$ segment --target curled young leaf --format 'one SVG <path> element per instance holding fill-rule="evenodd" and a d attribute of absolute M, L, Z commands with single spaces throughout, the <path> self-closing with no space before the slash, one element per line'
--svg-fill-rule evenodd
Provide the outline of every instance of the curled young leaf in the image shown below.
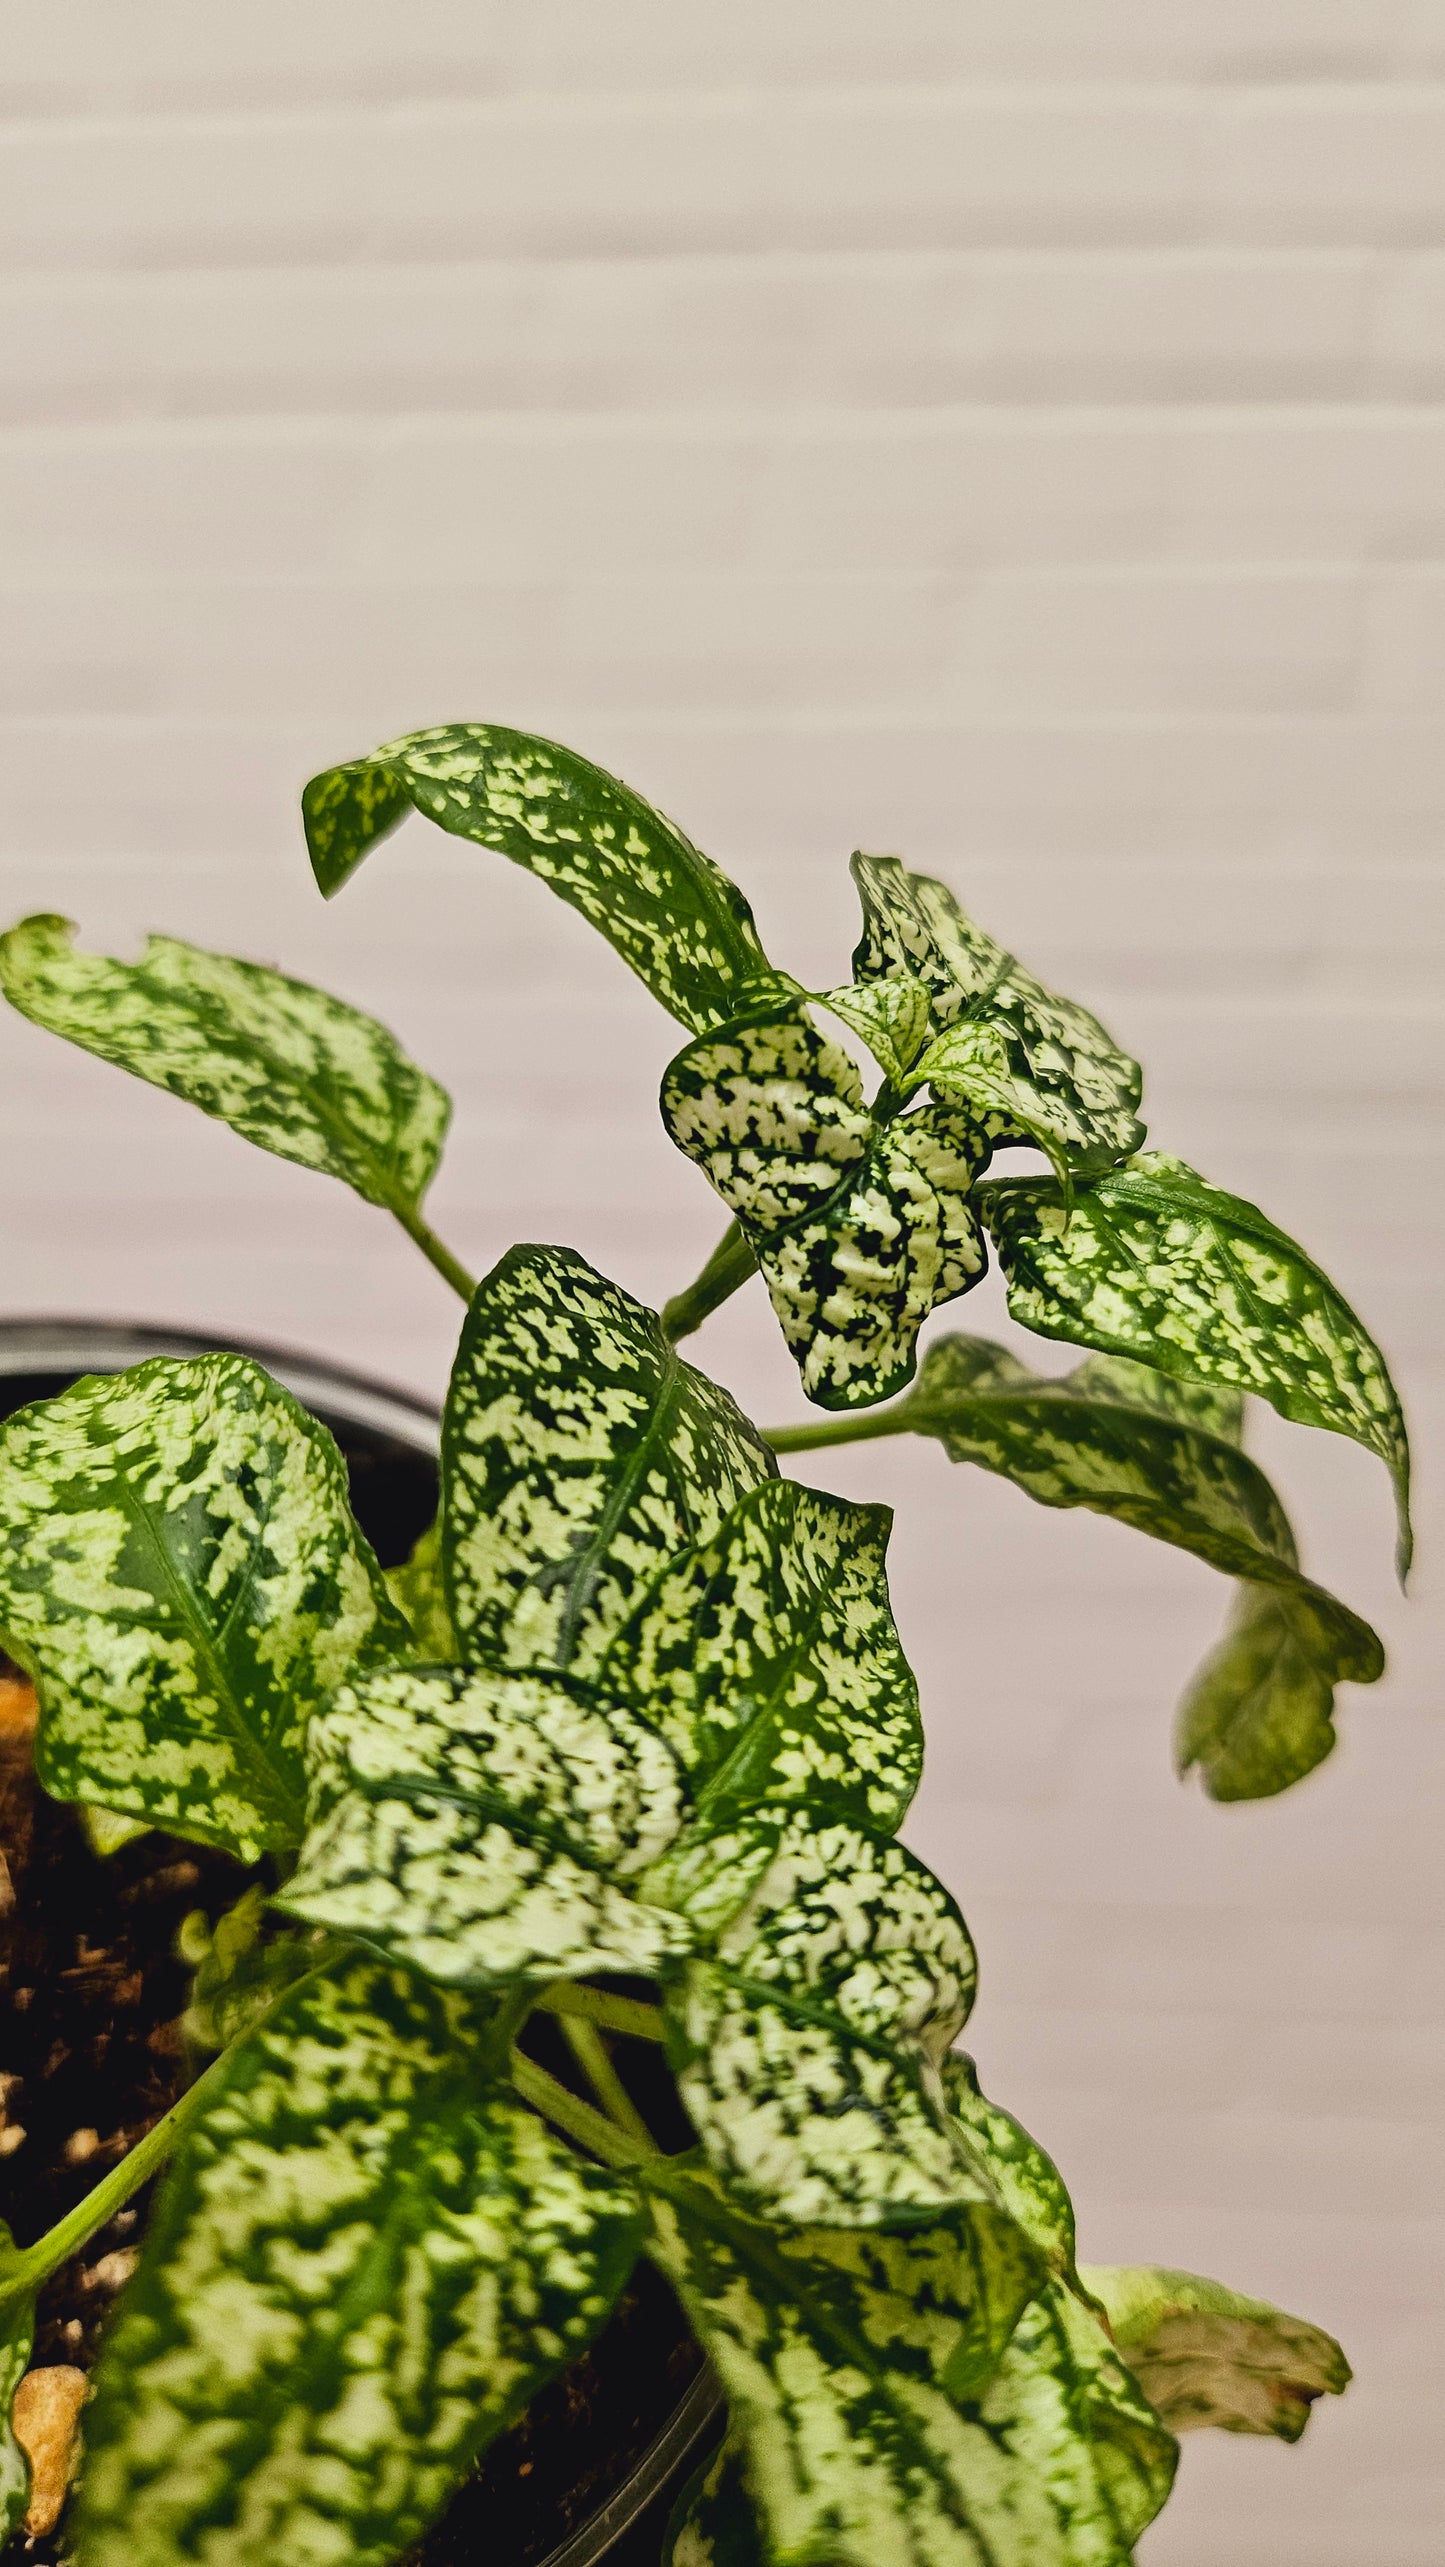
<path fill-rule="evenodd" d="M 743 2218 L 720 2187 L 678 2164 L 642 2175 L 654 2204 L 654 2255 L 675 2285 L 729 2395 L 733 2434 L 768 2567 L 796 2567 L 821 2558 L 849 2567 L 1099 2567 L 1128 2567 L 1132 2543 L 1167 2495 L 1175 2450 L 1088 2314 L 1054 2284 L 1028 2309 L 1039 2275 L 1021 2230 L 1003 2213 L 978 2206 L 908 2230 L 769 2230 Z M 751 2567 L 735 2518 L 719 2567 Z M 677 2567 L 712 2567 L 707 2547 L 677 2549 Z M 714 2504 L 698 2521 L 716 2540 L 721 2518 Z"/>
<path fill-rule="evenodd" d="M 1272 2435 L 1293 2443 L 1304 2431 L 1314 2399 L 1344 2391 L 1352 2372 L 1338 2343 L 1318 2327 L 1198 2275 L 1154 2267 L 1082 2267 L 1083 2284 L 1105 2309 L 1116 2344 L 1160 2417 L 1176 2434 L 1209 2426 L 1235 2432 Z"/>
<path fill-rule="evenodd" d="M 678 1862 L 652 1877 L 653 1895 L 671 1894 L 699 1928 L 715 1932 L 712 1956 L 694 1960 L 666 1995 L 669 2046 L 682 2096 L 711 2164 L 737 2195 L 775 2219 L 844 2226 L 912 2220 L 940 2206 L 995 2198 L 975 2156 L 944 2104 L 938 2066 L 969 2012 L 977 1975 L 972 1945 L 956 1905 L 924 1865 L 904 1848 L 849 1823 L 769 1811 L 678 1849 Z"/>
<path fill-rule="evenodd" d="M 882 1507 L 860 1506 L 780 1479 L 750 1490 L 711 1539 L 670 1562 L 612 1643 L 599 1680 L 638 1706 L 674 1748 L 700 1805 L 714 1820 L 765 1800 L 806 1800 L 812 1808 L 845 1810 L 887 1832 L 899 1825 L 922 1771 L 922 1736 L 916 1685 L 893 1622 L 883 1564 L 892 1515 Z"/>
<path fill-rule="evenodd" d="M 1397 1487 L 1402 1575 L 1409 1558 L 1408 1445 L 1399 1401 L 1381 1352 L 1324 1273 L 1256 1207 L 1212 1186 L 1179 1163 L 1152 1154 L 1076 1193 L 1070 1210 L 1053 1180 L 993 1180 L 980 1190 L 980 1206 L 1007 1275 L 1011 1315 L 1036 1332 L 1144 1361 L 1162 1371 L 1256 1393 L 1289 1419 L 1348 1435 L 1384 1460 Z"/>
<path fill-rule="evenodd" d="M 999 1345 L 958 1335 L 934 1342 L 899 1418 L 916 1432 L 936 1437 L 951 1458 L 997 1472 L 1045 1506 L 1088 1508 L 1190 1552 L 1226 1574 L 1283 1590 L 1293 1600 L 1300 1626 L 1315 1635 L 1315 1654 L 1337 1680 L 1371 1683 L 1383 1672 L 1384 1651 L 1371 1626 L 1301 1572 L 1289 1519 L 1267 1478 L 1238 1446 L 1237 1395 L 1178 1382 L 1135 1361 L 1093 1356 L 1064 1378 L 1040 1377 Z"/>
<path fill-rule="evenodd" d="M 866 985 L 900 972 L 918 978 L 928 990 L 934 1028 L 940 1037 L 956 1036 L 933 1046 L 938 1066 L 977 1108 L 1006 1117 L 1003 1141 L 1034 1141 L 1081 1173 L 1106 1167 L 1137 1149 L 1144 1133 L 1136 1113 L 1142 1086 L 1141 1071 L 1088 1010 L 1048 990 L 965 914 L 947 885 L 910 871 L 897 859 L 857 854 L 851 864 L 863 908 L 863 935 L 854 956 L 855 980 Z M 964 1029 L 987 1029 L 983 1044 Z M 919 1063 L 917 1075 L 935 1075 Z"/>
<path fill-rule="evenodd" d="M 346 1182 L 369 1203 L 414 1216 L 437 1167 L 451 1110 L 448 1096 L 375 1020 L 332 996 L 270 969 L 153 935 L 133 965 L 75 952 L 70 921 L 37 915 L 0 937 L 0 990 L 20 1012 L 92 1053 L 194 1104 L 263 1149 Z"/>
<path fill-rule="evenodd" d="M 420 1536 L 407 1560 L 400 1567 L 384 1573 L 388 1593 L 409 1624 L 420 1656 L 427 1661 L 450 1664 L 460 1656 L 446 1604 L 441 1552 L 439 1516 Z"/>
<path fill-rule="evenodd" d="M 728 1394 L 679 1357 L 654 1314 L 568 1249 L 518 1246 L 507 1253 L 477 1289 L 464 1324 L 445 1409 L 442 1446 L 441 1553 L 449 1612 L 461 1654 L 486 1664 L 564 1668 L 584 1678 L 596 1672 L 612 1636 L 663 1565 L 688 1544 L 709 1540 L 744 1493 L 777 1472 L 773 1455 Z"/>
<path fill-rule="evenodd" d="M 184 1921 L 178 1950 L 194 1971 L 191 2000 L 181 2020 L 182 2037 L 190 2048 L 203 2052 L 223 2051 L 266 2013 L 277 1997 L 323 1959 L 322 1937 L 300 1934 L 271 1912 L 266 1888 L 257 1882 L 211 1928 L 203 1911 L 195 1911 Z"/>
<path fill-rule="evenodd" d="M 304 823 L 315 877 L 327 897 L 339 889 L 367 853 L 413 807 L 448 832 L 497 851 L 544 881 L 600 931 L 675 1018 L 694 1032 L 722 1022 L 778 981 L 759 942 L 751 908 L 738 888 L 669 821 L 627 785 L 558 743 L 497 725 L 462 722 L 414 732 L 311 779 L 303 794 Z"/>
<path fill-rule="evenodd" d="M 933 1307 L 966 1291 L 984 1271 L 985 1251 L 971 1201 L 972 1185 L 992 1146 L 977 1117 L 934 1105 L 891 1118 L 866 1106 L 859 1071 L 847 1053 L 818 1034 L 799 1011 L 767 1020 L 738 1024 L 692 1043 L 667 1069 L 660 1097 L 664 1122 L 675 1143 L 703 1170 L 735 1216 L 756 1258 L 808 1396 L 826 1408 L 872 1405 L 911 1379 L 917 1331 Z"/>
<path fill-rule="evenodd" d="M 342 1690 L 313 1721 L 308 1744 L 313 1819 L 295 1869 L 275 1902 L 289 1915 L 358 1937 L 443 1983 L 474 1988 L 602 1970 L 651 1974 L 694 1940 L 681 1918 L 638 1903 L 624 1888 L 662 1854 L 681 1825 L 682 1782 L 667 1744 L 631 1713 L 600 1704 L 562 1678 L 403 1667 Z"/>
<path fill-rule="evenodd" d="M 905 972 L 892 972 L 879 979 L 851 983 L 817 994 L 817 1001 L 861 1037 L 886 1076 L 899 1089 L 906 1087 L 930 1028 L 930 996 L 926 985 Z"/>
<path fill-rule="evenodd" d="M 535 2118 L 484 2087 L 476 2054 L 489 2017 L 394 1968 L 356 1955 L 296 1987 L 218 2072 L 215 2091 L 188 2129 L 105 2344 L 86 2421 L 86 2457 L 74 2554 L 81 2567 L 192 2567 L 195 2560 L 347 2561 L 347 2567 L 389 2567 L 424 2531 L 477 2454 L 604 2322 L 636 2258 L 640 2213 L 623 2184 L 573 2157 Z"/>
<path fill-rule="evenodd" d="M 408 1649 L 411 1639 L 348 1507 L 346 1470 L 332 1437 L 250 1359 L 219 1353 L 184 1361 L 156 1358 L 115 1377 L 86 1377 L 60 1396 L 16 1413 L 0 1432 L 0 1625 L 7 1649 L 35 1674 L 42 1707 L 36 1766 L 47 1790 L 226 1848 L 245 1860 L 299 1842 L 305 1802 L 303 1748 L 308 1719 L 349 1672 Z"/>

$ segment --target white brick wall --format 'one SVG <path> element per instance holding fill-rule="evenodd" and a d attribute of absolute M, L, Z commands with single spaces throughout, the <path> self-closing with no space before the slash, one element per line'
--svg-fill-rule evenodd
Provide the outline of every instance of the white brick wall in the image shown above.
<path fill-rule="evenodd" d="M 518 1235 L 567 1237 L 649 1294 L 676 1284 L 719 1226 L 651 1111 L 669 1028 L 581 924 L 507 867 L 411 827 L 331 910 L 308 888 L 294 810 L 307 771 L 419 721 L 485 713 L 562 735 L 650 789 L 755 891 L 773 949 L 806 975 L 839 976 L 853 933 L 842 860 L 860 840 L 945 869 L 995 929 L 1099 1008 L 1147 1057 L 1156 1134 L 1267 1205 L 1333 1266 L 1398 1359 L 1424 1455 L 1422 1568 L 1408 1609 L 1390 1595 L 1386 1496 L 1369 1464 L 1336 1441 L 1262 1427 L 1318 1565 L 1389 1630 L 1389 1686 L 1346 1698 L 1339 1756 L 1283 1803 L 1219 1811 L 1169 1776 L 1168 1704 L 1224 1604 L 1210 1575 L 1105 1525 L 1053 1518 L 925 1453 L 878 1446 L 829 1475 L 899 1505 L 898 1604 L 925 1683 L 933 1750 L 915 1837 L 957 1885 L 984 1952 L 978 2044 L 991 2080 L 1062 2154 L 1092 2254 L 1192 2263 L 1305 2308 L 1344 2334 L 1360 2378 L 1298 2450 L 1196 2439 L 1148 2567 L 1433 2567 L 1440 2555 L 1439 1732 L 1439 1332 L 1445 435 L 1445 6 L 1374 0 L 737 0 L 728 9 L 596 0 L 287 0 L 11 0 L 5 23 L 0 519 L 6 904 L 71 910 L 97 941 L 158 925 L 307 971 L 385 1013 L 457 1091 L 460 1112 L 437 1218 L 478 1266 Z M 7 1307 L 149 1315 L 286 1336 L 436 1385 L 453 1319 L 442 1290 L 375 1215 L 11 1022 L 3 1025 Z M 790 1376 L 753 1293 L 718 1317 L 698 1351 L 772 1417 L 797 1412 Z M 999 1324 L 991 1286 L 964 1316 Z"/>

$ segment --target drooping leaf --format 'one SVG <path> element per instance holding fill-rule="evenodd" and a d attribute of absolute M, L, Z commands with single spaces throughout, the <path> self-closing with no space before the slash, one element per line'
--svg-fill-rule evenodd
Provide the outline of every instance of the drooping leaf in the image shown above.
<path fill-rule="evenodd" d="M 413 806 L 446 831 L 501 853 L 544 881 L 601 932 L 675 1018 L 694 1032 L 724 1021 L 778 981 L 759 942 L 750 906 L 735 885 L 639 794 L 583 757 L 549 740 L 493 724 L 440 725 L 388 742 L 368 756 L 317 775 L 303 791 L 303 815 L 315 878 L 327 897 L 341 887 L 365 855 Z"/>
<path fill-rule="evenodd" d="M 958 1089 L 980 1109 L 1009 1114 L 1008 1140 L 1050 1140 L 1079 1173 L 1102 1168 L 1138 1149 L 1144 1130 L 1136 1115 L 1143 1082 L 1138 1064 L 1118 1047 L 1090 1011 L 1048 990 L 968 917 L 946 885 L 908 870 L 898 859 L 854 855 L 852 868 L 863 909 L 863 935 L 854 956 L 855 980 L 867 984 L 899 971 L 920 979 L 929 991 L 936 1034 L 959 1028 L 959 1039 L 938 1054 Z M 965 1025 L 986 1028 L 998 1039 L 979 1048 L 961 1031 Z M 1001 1075 L 1009 1086 L 992 1094 Z"/>
<path fill-rule="evenodd" d="M 1040 1376 L 990 1341 L 950 1335 L 932 1345 L 902 1414 L 913 1431 L 937 1437 L 950 1457 L 997 1472 L 1046 1506 L 1088 1508 L 1185 1549 L 1227 1574 L 1285 1590 L 1293 1598 L 1299 1623 L 1315 1634 L 1316 1657 L 1332 1666 L 1335 1679 L 1369 1684 L 1383 1672 L 1384 1649 L 1369 1625 L 1301 1573 L 1289 1521 L 1268 1479 L 1238 1446 L 1237 1422 L 1216 1392 L 1177 1382 L 1137 1362 L 1095 1356 L 1059 1380 Z"/>
<path fill-rule="evenodd" d="M 601 1682 L 633 1700 L 673 1747 L 701 1805 L 715 1820 L 757 1802 L 790 1799 L 849 1812 L 887 1832 L 898 1826 L 917 1786 L 923 1757 L 917 1691 L 892 1618 L 883 1563 L 892 1515 L 883 1507 L 855 1505 L 782 1479 L 750 1490 L 712 1538 L 671 1562 L 618 1634 L 603 1664 Z"/>
<path fill-rule="evenodd" d="M 576 2160 L 537 2120 L 487 2087 L 477 2054 L 487 2015 L 385 1964 L 355 1956 L 298 1986 L 217 2072 L 218 2088 L 189 2127 L 105 2344 L 86 2421 L 86 2453 L 75 2554 L 79 2567 L 249 2567 L 257 2559 L 386 2567 L 422 2533 L 475 2456 L 602 2324 L 631 2268 L 640 2235 L 637 2208 L 617 2180 Z"/>
<path fill-rule="evenodd" d="M 1263 2301 L 1247 2298 L 1203 2277 L 1161 2267 L 1083 2267 L 1084 2285 L 1105 2307 L 1117 2346 L 1163 2421 L 1176 2433 L 1212 2426 L 1235 2432 L 1273 2435 L 1292 2443 L 1304 2432 L 1313 2401 L 1324 2393 L 1340 2394 L 1350 2382 L 1351 2369 L 1339 2345 L 1326 2332 Z"/>
<path fill-rule="evenodd" d="M 682 1919 L 631 1898 L 625 1888 L 667 1848 L 681 1823 L 682 1783 L 670 1748 L 631 1712 L 601 1704 L 563 1678 L 399 1667 L 341 1691 L 313 1721 L 308 1741 L 313 1817 L 299 1859 L 276 1902 L 287 1914 L 364 1940 L 442 1983 L 473 1988 L 601 1970 L 650 1974 L 694 1940 Z"/>
<path fill-rule="evenodd" d="M 1071 2283 L 1076 2279 L 1074 2214 L 1071 2199 L 1053 2160 L 1013 2116 L 983 2095 L 973 2059 L 955 2051 L 943 2063 L 943 2082 L 948 2104 L 982 2158 L 1003 2203 L 1058 2277 Z"/>
<path fill-rule="evenodd" d="M 30 2501 L 31 2477 L 29 2462 L 14 2432 L 12 2417 L 15 2393 L 29 2365 L 34 2336 L 35 2304 L 33 2291 L 13 2294 L 0 2302 L 0 2544 L 9 2540 L 23 2522 Z M 19 2258 L 8 2228 L 0 2221 L 0 2283 Z"/>
<path fill-rule="evenodd" d="M 714 1943 L 664 1992 L 669 2051 L 682 2097 L 711 2165 L 739 2198 L 778 2220 L 846 2226 L 911 2221 L 938 2207 L 993 2197 L 972 2150 L 945 2105 L 939 2065 L 972 2005 L 976 1957 L 958 1908 L 927 1868 L 902 1846 L 844 1820 L 820 1822 L 805 1811 L 768 1810 L 682 1843 L 649 1883 L 653 1896 L 669 1896 Z"/>
<path fill-rule="evenodd" d="M 442 1447 L 442 1556 L 450 1617 L 463 1655 L 486 1664 L 562 1668 L 585 1678 L 596 1671 L 611 1637 L 661 1567 L 688 1544 L 710 1539 L 743 1493 L 776 1473 L 776 1460 L 727 1393 L 685 1362 L 663 1335 L 658 1317 L 565 1248 L 515 1247 L 478 1287 L 464 1325 L 446 1405 Z"/>
<path fill-rule="evenodd" d="M 1329 1755 L 1337 1741 L 1333 1721 L 1335 1683 L 1343 1678 L 1367 1682 L 1347 1663 L 1307 1599 L 1257 1584 L 1240 1587 L 1225 1634 L 1194 1675 L 1178 1709 L 1175 1738 L 1176 1766 L 1182 1775 L 1197 1766 L 1208 1796 L 1223 1802 L 1274 1796 L 1304 1777 Z"/>
<path fill-rule="evenodd" d="M 655 2255 L 673 2282 L 724 2384 L 758 2530 L 758 2551 L 769 2566 L 914 2567 L 1127 2567 L 1133 2541 L 1167 2495 L 1175 2447 L 1146 2408 L 1100 2327 L 1055 2284 L 1019 2318 L 1020 2305 L 1039 2284 L 1019 2228 L 979 2209 L 905 2231 L 769 2230 L 742 2217 L 720 2187 L 676 2164 L 644 2175 L 654 2199 Z M 676 2551 L 677 2567 L 712 2567 L 706 2546 Z M 742 2546 L 721 2548 L 718 2567 L 749 2567 Z"/>
<path fill-rule="evenodd" d="M 448 1664 L 460 1656 L 446 1604 L 441 1553 L 439 1516 L 420 1536 L 405 1564 L 384 1574 L 388 1593 L 407 1621 L 416 1640 L 418 1652 L 426 1660 Z"/>
<path fill-rule="evenodd" d="M 930 997 L 927 985 L 906 972 L 892 972 L 879 979 L 846 984 L 816 995 L 819 1002 L 862 1038 L 888 1079 L 898 1088 L 905 1089 L 919 1054 L 927 1040 L 930 1026 Z"/>
<path fill-rule="evenodd" d="M 700 1038 L 674 1059 L 663 1080 L 661 1106 L 667 1131 L 722 1195 L 752 1248 L 809 1398 L 830 1409 L 869 1405 L 888 1396 L 912 1376 L 917 1331 L 933 1307 L 966 1291 L 984 1271 L 985 1249 L 971 1202 L 972 1185 L 992 1146 L 979 1119 L 950 1108 L 927 1106 L 894 1118 L 870 1111 L 852 1058 L 795 1012 Z"/>
<path fill-rule="evenodd" d="M 42 1710 L 36 1765 L 47 1790 L 229 1849 L 245 1860 L 299 1841 L 304 1800 L 303 1744 L 308 1718 L 350 1671 L 406 1650 L 411 1639 L 348 1507 L 346 1470 L 331 1436 L 250 1359 L 219 1353 L 184 1361 L 156 1358 L 116 1377 L 86 1377 L 60 1396 L 16 1413 L 0 1432 L 0 1623 L 6 1648 L 36 1675 Z"/>
<path fill-rule="evenodd" d="M 1076 1194 L 1070 1213 L 1054 1180 L 993 1180 L 980 1190 L 981 1209 L 1008 1278 L 1010 1311 L 1025 1327 L 1145 1362 L 1161 1371 L 1254 1392 L 1291 1420 L 1347 1434 L 1381 1457 L 1394 1477 L 1400 1514 L 1402 1571 L 1409 1564 L 1408 1445 L 1399 1401 L 1381 1353 L 1324 1273 L 1257 1208 L 1208 1184 L 1176 1161 L 1151 1153 Z"/>
<path fill-rule="evenodd" d="M 263 966 L 215 954 L 166 937 L 152 936 L 133 965 L 74 951 L 71 921 L 37 915 L 0 937 L 0 990 L 21 1013 L 94 1054 L 194 1104 L 265 1150 L 348 1183 L 370 1204 L 415 1213 L 436 1170 L 450 1114 L 450 1098 L 375 1020 L 326 993 Z"/>

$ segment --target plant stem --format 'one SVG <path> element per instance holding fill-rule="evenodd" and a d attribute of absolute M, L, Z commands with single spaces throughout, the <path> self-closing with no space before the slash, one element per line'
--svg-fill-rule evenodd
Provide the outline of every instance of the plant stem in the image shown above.
<path fill-rule="evenodd" d="M 415 1208 L 393 1204 L 392 1209 L 399 1222 L 434 1267 L 468 1305 L 476 1291 L 476 1281 L 461 1264 Z"/>
<path fill-rule="evenodd" d="M 561 2017 L 577 2015 L 615 2032 L 654 2042 L 663 2040 L 663 2019 L 659 2008 L 641 2001 L 613 1995 L 581 1982 L 561 1981 L 553 1984 L 534 2000 L 536 2009 Z"/>
<path fill-rule="evenodd" d="M 514 2048 L 510 2065 L 515 2091 L 566 2134 L 605 2163 L 618 2168 L 638 2165 L 645 2157 L 661 2154 L 651 2142 L 646 2150 L 622 2132 L 613 2122 L 571 2093 L 524 2054 Z"/>
<path fill-rule="evenodd" d="M 763 1431 L 764 1441 L 777 1453 L 800 1452 L 884 1437 L 912 1430 L 913 1421 L 907 1412 L 908 1402 L 889 1410 L 838 1417 L 817 1424 L 811 1423 Z"/>
<path fill-rule="evenodd" d="M 222 2053 L 99 2183 L 44 2236 L 25 2249 L 0 2284 L 0 2302 L 35 2290 L 88 2241 L 165 2162 L 188 2121 L 204 2101 L 219 2070 L 228 2063 L 230 2053 Z"/>
<path fill-rule="evenodd" d="M 655 2147 L 651 2131 L 621 2082 L 601 2033 L 593 2022 L 582 2016 L 562 2016 L 562 2030 L 576 2059 L 609 2117 L 642 2147 L 650 2151 Z"/>
<path fill-rule="evenodd" d="M 756 1272 L 756 1260 L 738 1225 L 734 1220 L 695 1281 L 667 1302 L 660 1317 L 664 1333 L 673 1344 L 697 1330 L 709 1315 Z"/>

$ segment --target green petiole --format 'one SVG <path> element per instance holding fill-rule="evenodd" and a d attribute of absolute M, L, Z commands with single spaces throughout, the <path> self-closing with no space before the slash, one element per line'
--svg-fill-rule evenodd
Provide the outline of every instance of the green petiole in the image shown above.
<path fill-rule="evenodd" d="M 694 1282 L 666 1303 L 661 1314 L 662 1331 L 672 1344 L 697 1330 L 706 1318 L 757 1271 L 756 1259 L 735 1219 Z"/>

